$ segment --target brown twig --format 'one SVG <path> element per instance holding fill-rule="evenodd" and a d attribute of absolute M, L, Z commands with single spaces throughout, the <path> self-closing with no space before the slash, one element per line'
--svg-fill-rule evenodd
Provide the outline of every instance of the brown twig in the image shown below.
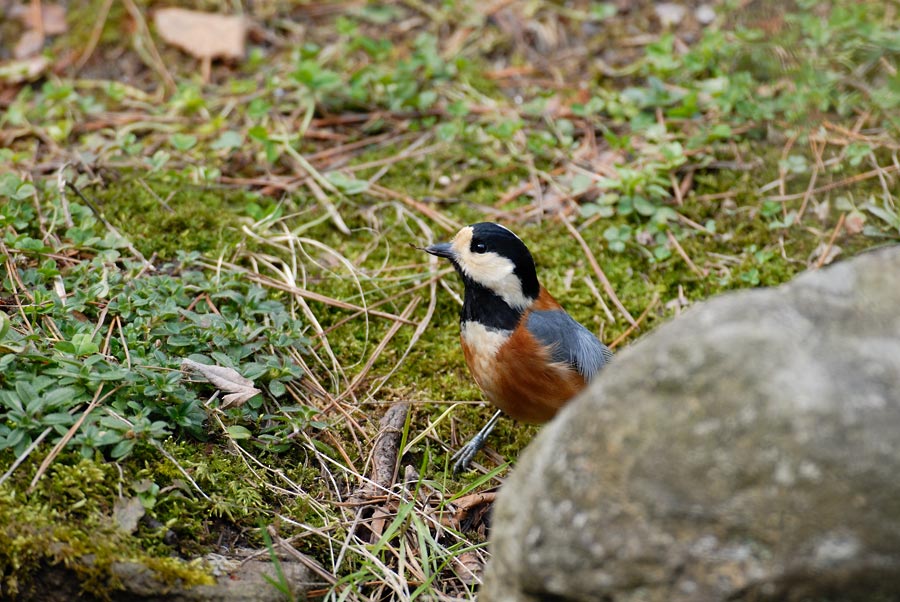
<path fill-rule="evenodd" d="M 651 301 L 635 322 L 610 344 L 608 346 L 610 349 L 614 349 L 622 342 L 628 338 L 631 334 L 642 322 L 647 316 L 651 310 L 655 307 L 659 300 L 659 294 L 657 291 L 654 295 Z"/>
<path fill-rule="evenodd" d="M 677 218 L 682 222 L 692 228 L 710 235 L 715 234 L 703 225 L 685 216 L 680 213 L 676 212 Z"/>
<path fill-rule="evenodd" d="M 302 298 L 342 309 L 350 310 L 395 321 L 399 321 L 408 324 L 415 324 L 415 322 L 390 313 L 376 310 L 369 310 L 357 305 L 284 283 L 260 274 L 252 272 L 234 264 L 223 262 L 222 265 L 230 269 L 241 272 L 248 279 L 258 284 L 284 291 Z M 217 269 L 218 265 L 200 261 L 199 264 L 211 269 Z"/>
<path fill-rule="evenodd" d="M 273 525 L 268 525 L 267 530 L 268 533 L 278 546 L 295 559 L 330 584 L 334 586 L 337 582 L 337 578 L 325 569 L 316 561 L 310 557 L 302 553 L 291 545 L 288 541 L 280 537 Z"/>
<path fill-rule="evenodd" d="M 814 189 L 811 194 L 817 194 L 839 188 L 884 174 L 896 171 L 900 171 L 900 167 L 894 165 L 890 165 L 851 176 L 840 181 L 831 183 Z M 766 200 L 778 202 L 782 202 L 800 199 L 807 195 L 808 192 L 790 194 L 768 197 Z"/>
<path fill-rule="evenodd" d="M 584 275 L 583 281 L 600 304 L 603 311 L 610 323 L 615 323 L 615 317 L 612 313 L 590 276 Z"/>
<path fill-rule="evenodd" d="M 152 67 L 162 78 L 165 87 L 168 93 L 173 94 L 177 89 L 177 85 L 173 77 L 166 67 L 153 41 L 151 33 L 145 19 L 133 0 L 123 0 L 126 8 L 129 13 L 134 20 L 147 43 L 147 47 L 152 57 L 153 63 Z"/>
<path fill-rule="evenodd" d="M 785 164 L 790 152 L 798 137 L 798 134 L 793 134 L 787 141 L 782 150 L 781 157 L 778 167 L 779 171 L 778 188 L 781 195 L 786 194 L 786 169 Z"/>
<path fill-rule="evenodd" d="M 722 192 L 705 194 L 693 197 L 696 202 L 702 202 L 718 200 L 731 198 L 736 196 L 738 193 L 732 190 Z"/>
<path fill-rule="evenodd" d="M 824 170 L 824 165 L 822 159 L 822 155 L 826 147 L 826 143 L 818 144 L 812 140 L 808 142 L 813 148 L 816 160 L 807 188 L 806 193 L 803 197 L 800 208 L 798 210 L 796 219 L 798 223 L 802 218 L 806 210 L 817 180 L 820 170 Z"/>
<path fill-rule="evenodd" d="M 361 503 L 390 489 L 396 479 L 402 433 L 410 407 L 409 403 L 403 402 L 392 405 L 382 417 L 379 424 L 379 432 L 374 442 L 370 456 L 372 461 L 371 478 L 363 486 L 353 493 L 350 499 L 350 503 Z"/>
<path fill-rule="evenodd" d="M 687 264 L 690 269 L 696 274 L 702 278 L 708 274 L 704 270 L 700 270 L 687 254 L 674 235 L 671 231 L 667 231 L 667 236 L 670 243 L 672 244 L 676 251 Z"/>
<path fill-rule="evenodd" d="M 843 227 L 846 217 L 846 213 L 842 213 L 834 229 L 826 246 L 820 255 L 815 266 L 815 269 L 820 269 L 824 265 L 838 236 Z"/>
<path fill-rule="evenodd" d="M 104 3 L 100 9 L 99 15 L 95 23 L 86 47 L 79 57 L 73 68 L 73 75 L 77 75 L 91 57 L 100 39 L 108 17 L 113 1 L 114 0 L 104 0 Z"/>
<path fill-rule="evenodd" d="M 404 194 L 396 192 L 381 185 L 375 184 L 370 187 L 371 192 L 386 197 L 398 200 L 411 207 L 432 220 L 442 228 L 449 232 L 455 232 L 463 226 L 460 223 L 444 215 L 422 203 Z"/>
<path fill-rule="evenodd" d="M 677 206 L 683 206 L 684 201 L 683 196 L 679 182 L 677 178 L 674 173 L 670 173 L 669 175 L 672 188 Z"/>
<path fill-rule="evenodd" d="M 39 480 L 62 450 L 74 436 L 90 413 L 102 402 L 122 387 L 117 387 L 101 397 L 104 386 L 102 383 L 98 388 L 93 398 L 85 410 L 73 425 L 69 429 L 66 433 L 56 444 L 40 465 L 29 486 L 27 491 L 31 493 Z"/>

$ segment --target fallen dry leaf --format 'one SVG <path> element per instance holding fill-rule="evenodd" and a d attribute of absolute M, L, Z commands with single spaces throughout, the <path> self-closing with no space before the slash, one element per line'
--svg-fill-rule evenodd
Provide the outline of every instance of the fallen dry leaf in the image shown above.
<path fill-rule="evenodd" d="M 31 58 L 8 62 L 0 65 L 0 82 L 12 84 L 16 84 L 35 79 L 45 71 L 49 65 L 48 60 L 42 56 L 37 56 Z"/>
<path fill-rule="evenodd" d="M 242 17 L 221 15 L 176 8 L 167 8 L 156 11 L 154 17 L 158 33 L 165 41 L 184 50 L 193 56 L 201 59 L 224 58 L 241 58 L 244 54 L 246 31 L 246 25 Z"/>
<path fill-rule="evenodd" d="M 42 28 L 38 26 L 37 20 L 35 12 L 31 6 L 19 5 L 13 7 L 9 14 L 12 17 L 18 18 L 27 28 L 37 30 L 42 30 L 45 35 L 56 35 L 64 33 L 68 30 L 66 19 L 66 11 L 61 5 L 51 4 L 42 4 L 40 12 L 42 24 Z"/>
<path fill-rule="evenodd" d="M 452 559 L 453 561 L 453 569 L 464 584 L 469 585 L 473 585 L 480 584 L 484 566 L 484 561 L 476 551 L 467 551 Z"/>
<path fill-rule="evenodd" d="M 130 498 L 119 498 L 115 503 L 113 509 L 113 517 L 117 525 L 125 532 L 130 534 L 136 531 L 140 520 L 145 514 L 145 509 L 138 497 L 132 497 Z"/>
<path fill-rule="evenodd" d="M 188 359 L 182 359 L 182 370 L 193 370 L 202 374 L 212 384 L 224 393 L 222 408 L 241 405 L 262 391 L 255 388 L 253 381 L 244 377 L 232 368 L 204 364 Z"/>
<path fill-rule="evenodd" d="M 866 217 L 862 212 L 855 210 L 850 212 L 847 216 L 844 227 L 847 233 L 852 235 L 861 233 L 865 227 Z"/>
<path fill-rule="evenodd" d="M 23 33 L 13 50 L 13 54 L 16 59 L 26 59 L 35 55 L 40 52 L 43 47 L 45 36 L 40 32 L 36 30 L 29 30 Z"/>
<path fill-rule="evenodd" d="M 843 250 L 840 246 L 832 244 L 830 246 L 821 242 L 810 256 L 809 264 L 812 265 L 819 263 L 819 265 L 830 265 L 834 260 Z M 827 254 L 824 258 L 822 257 L 826 252 Z"/>

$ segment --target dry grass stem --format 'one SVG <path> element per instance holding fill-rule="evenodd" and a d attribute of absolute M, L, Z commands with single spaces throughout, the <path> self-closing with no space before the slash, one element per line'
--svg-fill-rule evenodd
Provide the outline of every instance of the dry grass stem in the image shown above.
<path fill-rule="evenodd" d="M 55 459 L 72 438 L 81 426 L 89 414 L 101 403 L 110 396 L 116 392 L 118 388 L 113 389 L 101 397 L 105 384 L 101 384 L 97 389 L 91 401 L 76 421 L 56 444 L 51 450 L 41 463 L 30 484 L 28 490 L 29 493 L 33 491 L 37 483 Z"/>
<path fill-rule="evenodd" d="M 404 323 L 408 323 L 409 319 L 417 305 L 421 302 L 422 298 L 416 295 L 405 307 L 400 317 L 403 321 L 395 321 L 372 353 L 360 372 L 357 374 L 346 388 L 338 397 L 338 401 L 342 400 L 346 397 L 351 395 L 367 376 L 377 360 L 390 341 Z"/>
<path fill-rule="evenodd" d="M 832 190 L 842 188 L 869 179 L 900 171 L 900 166 L 894 165 L 882 167 L 848 177 L 838 181 L 813 189 L 811 193 L 806 192 L 767 197 L 767 201 L 786 202 L 801 199 L 808 194 L 815 195 Z"/>
<path fill-rule="evenodd" d="M 600 281 L 607 295 L 611 300 L 613 304 L 633 327 L 635 324 L 635 320 L 619 300 L 608 279 L 596 259 L 593 253 L 582 236 L 566 217 L 560 215 L 560 220 L 580 245 L 597 277 Z"/>
<path fill-rule="evenodd" d="M 421 202 L 414 199 L 404 194 L 396 192 L 388 188 L 375 184 L 370 189 L 372 193 L 383 197 L 398 200 L 402 202 L 432 220 L 447 232 L 454 233 L 462 228 L 462 224 L 444 215 Z"/>
<path fill-rule="evenodd" d="M 815 269 L 820 269 L 828 259 L 831 250 L 844 225 L 847 213 L 842 213 L 830 237 L 826 246 L 822 252 L 815 266 Z"/>
<path fill-rule="evenodd" d="M 707 274 L 705 270 L 701 270 L 698 268 L 687 254 L 677 239 L 671 231 L 667 231 L 666 233 L 669 241 L 676 250 L 680 257 L 684 260 L 691 270 L 701 278 L 705 278 Z"/>

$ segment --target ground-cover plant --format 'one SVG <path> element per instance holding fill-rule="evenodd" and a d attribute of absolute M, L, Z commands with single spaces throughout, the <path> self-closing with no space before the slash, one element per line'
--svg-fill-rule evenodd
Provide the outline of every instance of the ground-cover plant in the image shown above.
<path fill-rule="evenodd" d="M 278 425 L 285 425 L 290 434 L 294 418 L 310 415 L 289 387 L 303 372 L 293 358 L 305 350 L 304 326 L 281 302 L 267 297 L 265 290 L 229 274 L 212 274 L 197 270 L 186 255 L 177 265 L 157 267 L 121 256 L 122 241 L 104 237 L 88 208 L 72 202 L 66 209 L 73 225 L 65 229 L 60 202 L 43 205 L 60 220 L 38 220 L 30 199 L 21 198 L 27 186 L 9 173 L 3 180 L 2 220 L 10 226 L 29 214 L 33 219 L 23 229 L 8 227 L 3 240 L 6 270 L 1 292 L 5 300 L 17 300 L 17 310 L 4 319 L 3 345 L 15 351 L 0 358 L 0 395 L 7 419 L 0 427 L 0 450 L 11 449 L 18 458 L 33 447 L 35 439 L 48 437 L 49 445 L 63 439 L 77 422 L 72 442 L 88 458 L 99 452 L 117 460 L 126 456 L 140 443 L 161 441 L 174 435 L 207 439 L 207 413 L 219 405 L 204 403 L 211 395 L 210 387 L 187 382 L 179 367 L 184 359 L 236 369 L 267 391 L 230 412 L 229 422 L 248 422 L 276 434 Z M 80 413 L 90 400 L 103 400 L 100 412 Z M 41 239 L 28 236 L 29 225 L 43 229 Z"/>

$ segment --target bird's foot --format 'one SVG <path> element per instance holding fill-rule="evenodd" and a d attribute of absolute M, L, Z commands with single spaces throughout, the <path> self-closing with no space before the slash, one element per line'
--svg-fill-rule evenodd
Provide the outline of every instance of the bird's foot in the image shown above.
<path fill-rule="evenodd" d="M 502 414 L 502 411 L 497 411 L 478 433 L 453 455 L 450 459 L 456 462 L 453 464 L 453 474 L 465 471 L 474 457 L 485 446 L 488 435 L 491 433 Z"/>
<path fill-rule="evenodd" d="M 478 433 L 454 454 L 450 459 L 454 461 L 453 468 L 454 474 L 462 472 L 468 469 L 468 467 L 472 460 L 477 454 L 486 445 L 486 437 Z"/>

